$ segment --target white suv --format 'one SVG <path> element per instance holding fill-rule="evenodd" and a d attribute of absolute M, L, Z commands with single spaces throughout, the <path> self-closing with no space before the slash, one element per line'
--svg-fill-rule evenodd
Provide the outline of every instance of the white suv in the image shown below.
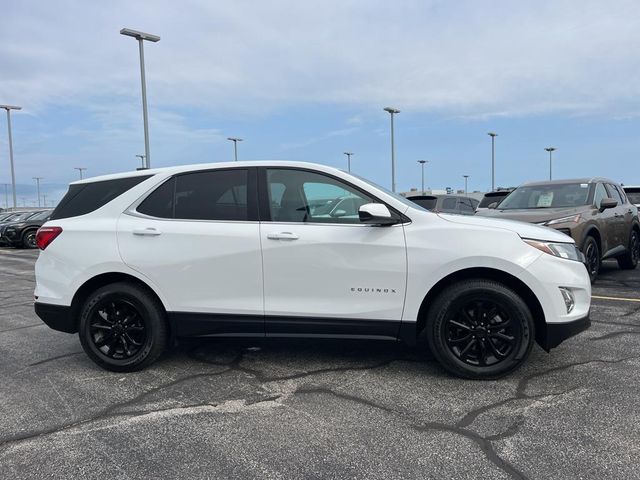
<path fill-rule="evenodd" d="M 547 351 L 589 326 L 590 282 L 582 258 L 570 237 L 548 228 L 518 222 L 432 213 L 363 179 L 326 166 L 293 162 L 241 162 L 163 168 L 76 181 L 36 237 L 41 253 L 36 264 L 35 311 L 50 328 L 78 334 L 84 350 L 99 366 L 116 371 L 138 370 L 154 362 L 166 348 L 181 337 L 218 336 L 374 338 L 427 344 L 446 370 L 467 378 L 496 378 L 517 368 L 527 357 L 535 340 Z M 347 197 L 355 208 L 330 208 Z"/>

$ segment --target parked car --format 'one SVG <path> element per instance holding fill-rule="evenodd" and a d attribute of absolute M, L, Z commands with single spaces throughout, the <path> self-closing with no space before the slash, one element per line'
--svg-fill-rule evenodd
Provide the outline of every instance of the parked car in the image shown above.
<path fill-rule="evenodd" d="M 148 170 L 88 179 L 73 183 L 47 223 L 39 229 L 36 240 L 41 251 L 36 264 L 35 312 L 51 328 L 70 333 L 77 332 L 86 354 L 99 365 L 113 371 L 136 371 L 153 363 L 174 340 L 182 337 L 249 335 L 260 337 L 288 336 L 399 339 L 411 344 L 427 342 L 434 355 L 449 372 L 463 377 L 485 379 L 501 377 L 522 364 L 536 340 L 547 351 L 589 326 L 591 284 L 574 241 L 560 232 L 524 223 L 428 212 L 412 202 L 353 175 L 326 166 L 295 162 L 233 162 Z M 361 200 L 357 216 L 316 214 L 308 207 L 349 195 Z"/>
<path fill-rule="evenodd" d="M 23 220 L 13 221 L 0 226 L 0 243 L 18 248 L 37 248 L 36 237 L 36 232 L 49 218 L 52 212 L 49 210 L 37 212 Z"/>
<path fill-rule="evenodd" d="M 445 213 L 469 215 L 475 214 L 475 210 L 479 202 L 476 200 L 465 196 L 453 195 L 419 195 L 407 197 L 407 199 L 419 205 L 427 210 L 439 213 Z"/>
<path fill-rule="evenodd" d="M 16 222 L 23 221 L 40 212 L 38 211 L 20 211 L 18 212 L 12 212 L 5 217 L 0 221 L 0 227 L 12 222 Z"/>
<path fill-rule="evenodd" d="M 486 193 L 476 208 L 476 211 L 486 210 L 491 206 L 495 209 L 514 189 L 509 189 L 507 190 L 500 190 Z"/>
<path fill-rule="evenodd" d="M 630 203 L 634 204 L 636 207 L 640 208 L 640 186 L 623 186 L 623 189 Z"/>
<path fill-rule="evenodd" d="M 563 180 L 528 183 L 518 187 L 495 209 L 490 209 L 477 214 L 491 217 L 525 221 L 551 227 L 573 238 L 586 257 L 586 263 L 592 282 L 596 279 L 603 259 L 616 258 L 620 267 L 624 269 L 636 269 L 640 255 L 640 225 L 637 207 L 630 203 L 621 187 L 613 181 L 603 178 L 591 178 L 589 179 Z"/>

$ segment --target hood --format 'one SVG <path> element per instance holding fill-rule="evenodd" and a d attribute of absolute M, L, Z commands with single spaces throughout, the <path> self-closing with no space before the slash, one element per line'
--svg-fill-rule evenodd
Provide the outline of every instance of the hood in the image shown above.
<path fill-rule="evenodd" d="M 492 218 L 477 215 L 473 216 L 439 214 L 440 217 L 448 221 L 459 224 L 489 228 L 496 228 L 514 232 L 523 238 L 552 242 L 565 243 L 575 243 L 572 238 L 552 228 L 539 226 L 529 223 L 504 219 Z"/>
<path fill-rule="evenodd" d="M 568 216 L 574 215 L 588 211 L 593 207 L 590 206 L 579 206 L 581 207 L 559 208 L 543 208 L 521 209 L 491 209 L 478 212 L 479 215 L 486 217 L 515 220 L 532 223 L 540 223 Z"/>

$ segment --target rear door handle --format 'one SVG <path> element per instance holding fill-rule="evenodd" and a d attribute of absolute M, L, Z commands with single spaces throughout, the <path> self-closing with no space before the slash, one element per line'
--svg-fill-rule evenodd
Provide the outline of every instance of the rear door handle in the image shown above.
<path fill-rule="evenodd" d="M 297 240 L 299 237 L 295 234 L 291 232 L 281 232 L 277 233 L 271 233 L 267 234 L 267 238 L 269 239 L 276 240 Z"/>
<path fill-rule="evenodd" d="M 133 229 L 132 233 L 135 235 L 144 236 L 157 236 L 161 235 L 162 232 L 154 228 L 150 227 L 148 228 L 139 228 Z"/>

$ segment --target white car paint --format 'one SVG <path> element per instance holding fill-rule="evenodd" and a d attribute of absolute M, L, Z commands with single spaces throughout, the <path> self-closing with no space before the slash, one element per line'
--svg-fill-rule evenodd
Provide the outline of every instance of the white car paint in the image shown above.
<path fill-rule="evenodd" d="M 51 221 L 46 224 L 62 227 L 63 233 L 41 253 L 36 264 L 36 296 L 39 303 L 70 306 L 76 292 L 84 283 L 100 274 L 118 272 L 134 276 L 148 285 L 159 297 L 166 311 L 362 319 L 416 323 L 423 299 L 439 281 L 452 273 L 472 268 L 491 268 L 506 272 L 520 279 L 533 291 L 543 308 L 546 323 L 563 323 L 585 316 L 589 310 L 591 288 L 586 270 L 582 264 L 543 253 L 523 242 L 522 238 L 568 243 L 573 241 L 555 230 L 526 223 L 466 216 L 438 215 L 427 211 L 347 173 L 327 166 L 296 162 L 233 162 L 174 167 L 86 179 L 75 184 L 140 175 L 153 175 L 95 212 L 78 217 Z M 131 207 L 154 188 L 173 175 L 196 170 L 256 166 L 305 168 L 332 175 L 364 190 L 405 215 L 410 221 L 392 226 L 261 222 L 187 221 L 153 219 L 131 214 Z M 576 297 L 576 308 L 568 315 L 558 287 L 571 288 Z M 140 234 L 154 229 L 161 235 Z"/>

